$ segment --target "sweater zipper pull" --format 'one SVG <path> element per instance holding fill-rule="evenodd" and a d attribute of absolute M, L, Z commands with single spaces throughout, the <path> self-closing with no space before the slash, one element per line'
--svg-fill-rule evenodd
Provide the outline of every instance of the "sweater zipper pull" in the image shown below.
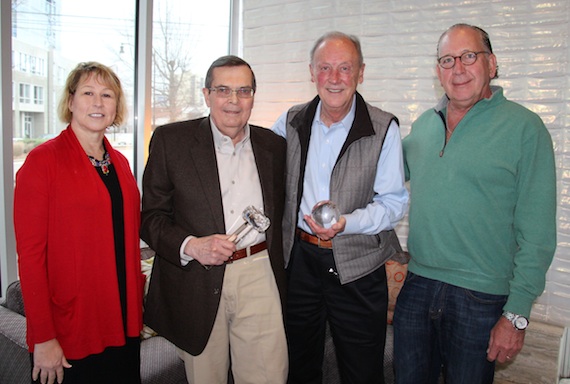
<path fill-rule="evenodd" d="M 447 131 L 447 126 L 446 119 L 444 115 L 441 111 L 436 111 L 437 113 L 440 117 L 442 121 L 444 128 L 444 144 L 441 150 L 440 151 L 439 156 L 440 158 L 443 157 L 446 145 L 447 145 L 447 135 L 446 137 Z"/>

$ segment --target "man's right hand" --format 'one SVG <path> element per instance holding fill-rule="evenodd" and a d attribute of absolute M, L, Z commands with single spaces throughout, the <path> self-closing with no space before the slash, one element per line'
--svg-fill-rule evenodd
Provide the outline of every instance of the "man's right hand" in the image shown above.
<path fill-rule="evenodd" d="M 235 243 L 229 240 L 230 235 L 215 234 L 209 236 L 193 238 L 186 245 L 184 249 L 184 253 L 196 260 L 205 266 L 216 265 L 221 265 L 226 262 L 236 249 Z"/>
<path fill-rule="evenodd" d="M 56 382 L 61 384 L 63 382 L 64 374 L 64 368 L 71 368 L 71 366 L 66 359 L 62 349 L 57 339 L 52 339 L 42 343 L 35 344 L 33 356 L 34 364 L 32 372 L 32 378 L 35 382 L 39 378 L 41 384 L 52 384 Z"/>

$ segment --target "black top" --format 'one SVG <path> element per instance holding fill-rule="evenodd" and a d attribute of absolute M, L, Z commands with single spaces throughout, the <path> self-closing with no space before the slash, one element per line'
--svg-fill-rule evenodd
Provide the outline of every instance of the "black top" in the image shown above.
<path fill-rule="evenodd" d="M 111 203 L 115 249 L 116 266 L 123 321 L 124 327 L 126 331 L 126 278 L 125 255 L 124 228 L 123 201 L 122 192 L 116 172 L 112 163 L 108 167 L 108 173 L 104 174 L 101 166 L 94 166 L 109 192 Z"/>

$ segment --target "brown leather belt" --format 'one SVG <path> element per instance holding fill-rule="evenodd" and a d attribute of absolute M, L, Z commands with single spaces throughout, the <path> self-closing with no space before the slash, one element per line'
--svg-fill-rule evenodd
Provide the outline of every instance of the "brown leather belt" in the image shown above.
<path fill-rule="evenodd" d="M 296 233 L 300 238 L 301 240 L 317 246 L 321 248 L 330 249 L 332 249 L 332 240 L 322 240 L 316 236 L 310 234 L 298 228 L 296 229 Z"/>
<path fill-rule="evenodd" d="M 233 253 L 225 263 L 230 264 L 240 259 L 247 257 L 248 255 L 252 255 L 256 254 L 262 251 L 267 249 L 267 245 L 266 241 L 262 242 L 252 246 L 238 250 Z M 250 252 L 248 254 L 247 249 L 249 248 Z"/>

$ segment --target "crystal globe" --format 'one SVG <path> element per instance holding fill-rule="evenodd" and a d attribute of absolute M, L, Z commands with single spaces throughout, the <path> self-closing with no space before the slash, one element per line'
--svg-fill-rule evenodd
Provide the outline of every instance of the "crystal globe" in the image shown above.
<path fill-rule="evenodd" d="M 340 216 L 340 212 L 336 204 L 328 200 L 327 200 L 316 203 L 312 210 L 311 216 L 314 221 L 321 227 L 328 228 L 334 224 L 339 220 Z"/>

